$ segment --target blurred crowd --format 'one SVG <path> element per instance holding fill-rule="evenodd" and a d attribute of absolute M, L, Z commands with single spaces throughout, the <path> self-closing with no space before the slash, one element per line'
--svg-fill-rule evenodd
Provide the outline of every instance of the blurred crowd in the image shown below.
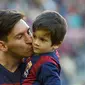
<path fill-rule="evenodd" d="M 26 15 L 26 22 L 31 26 L 33 21 L 38 14 L 45 10 L 54 10 L 59 12 L 67 21 L 68 26 L 67 31 L 67 32 L 66 36 L 62 45 L 58 50 L 60 54 L 61 58 L 60 56 L 60 61 L 62 69 L 61 73 L 62 85 L 85 85 L 85 34 L 84 36 L 85 32 L 85 0 L 0 0 L 0 9 L 12 9 L 17 10 L 21 12 Z"/>

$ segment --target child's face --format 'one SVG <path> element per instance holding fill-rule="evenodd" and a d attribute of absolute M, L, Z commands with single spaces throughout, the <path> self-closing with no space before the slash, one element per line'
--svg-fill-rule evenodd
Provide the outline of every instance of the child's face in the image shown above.
<path fill-rule="evenodd" d="M 51 52 L 53 50 L 52 45 L 50 34 L 49 35 L 48 31 L 42 30 L 37 30 L 37 31 L 33 33 L 33 49 L 35 53 L 42 53 Z"/>

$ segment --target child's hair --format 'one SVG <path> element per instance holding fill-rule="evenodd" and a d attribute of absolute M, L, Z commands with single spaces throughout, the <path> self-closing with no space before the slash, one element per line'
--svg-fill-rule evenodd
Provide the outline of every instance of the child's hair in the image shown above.
<path fill-rule="evenodd" d="M 36 30 L 43 30 L 48 29 L 46 30 L 50 31 L 51 35 L 52 45 L 57 45 L 61 44 L 61 40 L 62 42 L 66 33 L 67 23 L 66 25 L 66 20 L 58 13 L 54 11 L 46 11 L 40 14 L 40 15 L 36 17 L 35 22 L 34 20 L 32 27 L 34 33 Z"/>

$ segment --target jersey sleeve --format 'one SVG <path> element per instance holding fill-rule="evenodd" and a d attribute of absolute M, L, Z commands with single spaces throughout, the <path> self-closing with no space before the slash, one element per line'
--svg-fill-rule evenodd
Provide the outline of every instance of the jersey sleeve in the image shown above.
<path fill-rule="evenodd" d="M 48 63 L 44 63 L 40 68 L 38 73 L 38 77 L 39 81 L 43 84 L 41 85 L 61 85 L 60 75 L 59 70 L 56 66 L 56 65 L 51 62 L 46 62 Z"/>

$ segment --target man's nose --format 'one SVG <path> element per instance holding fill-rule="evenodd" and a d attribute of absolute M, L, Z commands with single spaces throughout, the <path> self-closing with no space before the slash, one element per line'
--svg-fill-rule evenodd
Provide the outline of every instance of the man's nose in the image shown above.
<path fill-rule="evenodd" d="M 25 33 L 25 40 L 27 44 L 30 43 L 32 43 L 32 36 L 29 34 Z"/>

